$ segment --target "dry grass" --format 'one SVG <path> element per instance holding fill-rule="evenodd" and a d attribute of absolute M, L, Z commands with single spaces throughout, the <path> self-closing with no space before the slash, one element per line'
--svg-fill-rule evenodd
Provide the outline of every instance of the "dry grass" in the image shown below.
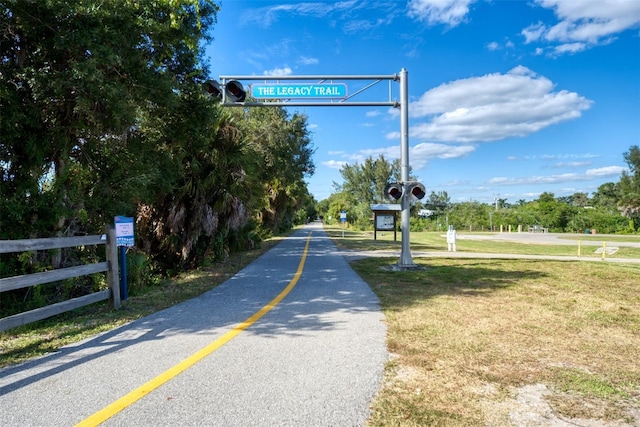
<path fill-rule="evenodd" d="M 640 266 L 564 262 L 442 259 L 414 260 L 423 269 L 399 272 L 381 268 L 398 260 L 365 259 L 351 264 L 379 295 L 388 323 L 388 347 L 394 358 L 388 365 L 386 383 L 372 407 L 371 425 L 451 425 L 455 426 L 500 425 L 549 425 L 550 418 L 596 420 L 596 425 L 614 421 L 629 425 L 639 424 L 640 391 Z"/>

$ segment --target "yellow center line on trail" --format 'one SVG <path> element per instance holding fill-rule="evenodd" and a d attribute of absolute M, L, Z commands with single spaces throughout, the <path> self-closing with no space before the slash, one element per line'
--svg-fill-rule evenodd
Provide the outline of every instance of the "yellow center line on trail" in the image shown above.
<path fill-rule="evenodd" d="M 97 412 L 78 423 L 75 427 L 97 426 L 124 409 L 186 370 L 228 342 L 257 321 L 272 309 L 285 298 L 296 285 L 302 273 L 308 252 L 311 236 L 310 231 L 296 273 L 284 290 L 257 312 L 213 342 L 166 371 Z"/>

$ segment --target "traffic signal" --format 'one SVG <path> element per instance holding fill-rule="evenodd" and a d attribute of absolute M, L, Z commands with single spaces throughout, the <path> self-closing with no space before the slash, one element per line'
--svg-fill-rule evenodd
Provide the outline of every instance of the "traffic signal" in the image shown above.
<path fill-rule="evenodd" d="M 391 200 L 397 200 L 401 198 L 403 193 L 403 191 L 402 184 L 398 183 L 388 183 L 384 189 L 384 193 L 387 198 Z"/>
<path fill-rule="evenodd" d="M 424 185 L 418 182 L 412 182 L 408 184 L 409 192 L 412 196 L 419 200 L 422 199 L 426 195 L 426 191 Z"/>
<path fill-rule="evenodd" d="M 204 87 L 205 92 L 209 94 L 211 97 L 216 98 L 221 98 L 222 96 L 222 90 L 220 85 L 217 81 L 213 80 L 209 80 L 205 82 Z"/>
<path fill-rule="evenodd" d="M 246 98 L 246 93 L 241 83 L 235 80 L 228 81 L 224 86 L 214 80 L 209 80 L 205 82 L 204 87 L 205 92 L 215 99 L 223 99 L 223 89 L 224 91 L 224 98 L 225 102 L 235 103 L 240 102 L 244 102 Z"/>
<path fill-rule="evenodd" d="M 390 183 L 385 187 L 384 192 L 386 197 L 391 200 L 398 200 L 402 197 L 404 189 L 402 183 Z M 416 199 L 420 200 L 426 195 L 426 191 L 424 185 L 418 182 L 410 182 L 406 184 L 407 191 L 410 195 Z"/>
<path fill-rule="evenodd" d="M 227 99 L 233 102 L 244 102 L 246 97 L 246 93 L 241 83 L 235 80 L 232 80 L 227 83 L 225 87 L 226 95 Z"/>

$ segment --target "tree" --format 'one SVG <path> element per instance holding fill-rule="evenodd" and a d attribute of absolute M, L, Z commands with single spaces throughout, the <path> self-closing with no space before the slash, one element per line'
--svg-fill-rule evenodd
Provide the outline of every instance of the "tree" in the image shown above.
<path fill-rule="evenodd" d="M 438 215 L 441 215 L 445 213 L 449 210 L 451 206 L 450 197 L 446 191 L 440 191 L 438 192 L 432 191 L 428 198 L 424 203 L 425 207 L 433 211 Z"/>
<path fill-rule="evenodd" d="M 597 191 L 593 193 L 592 204 L 596 207 L 607 209 L 612 211 L 616 211 L 618 202 L 620 199 L 620 195 L 619 186 L 613 182 L 609 182 L 603 184 L 598 187 Z"/>
<path fill-rule="evenodd" d="M 259 209 L 260 223 L 270 230 L 277 231 L 290 228 L 298 210 L 308 205 L 313 197 L 309 194 L 304 178 L 316 172 L 312 157 L 314 151 L 307 125 L 307 116 L 296 113 L 290 116 L 284 108 L 256 108 L 247 110 L 234 110 L 234 116 L 243 135 L 259 156 L 259 166 L 255 177 L 262 187 L 262 196 Z"/>
<path fill-rule="evenodd" d="M 382 203 L 386 201 L 384 193 L 384 189 L 387 184 L 393 180 L 398 180 L 399 172 L 399 161 L 390 162 L 381 154 L 376 160 L 371 157 L 366 158 L 363 163 L 356 163 L 352 165 L 346 164 L 340 170 L 343 180 L 341 191 L 349 194 L 354 203 L 364 203 L 368 204 L 377 203 Z"/>
<path fill-rule="evenodd" d="M 620 197 L 619 206 L 622 210 L 624 215 L 632 219 L 636 222 L 636 227 L 640 222 L 640 149 L 637 145 L 633 145 L 628 151 L 624 153 L 624 158 L 629 168 L 629 172 L 623 171 L 622 176 L 619 182 Z"/>
<path fill-rule="evenodd" d="M 194 0 L 142 2 L 97 2 L 8 0 L 2 6 L 0 61 L 0 157 L 0 219 L 10 221 L 11 227 L 0 223 L 0 231 L 5 239 L 31 236 L 70 235 L 101 231 L 102 223 L 111 222 L 114 213 L 134 212 L 136 201 L 149 196 L 150 180 L 158 174 L 152 167 L 155 161 L 145 155 L 154 151 L 144 146 L 145 139 L 131 136 L 139 124 L 140 116 L 150 109 L 166 107 L 176 101 L 184 85 L 191 85 L 201 77 L 198 47 L 216 18 L 217 6 L 212 2 Z"/>
<path fill-rule="evenodd" d="M 370 204 L 390 202 L 384 196 L 384 189 L 388 183 L 400 181 L 400 163 L 399 158 L 390 163 L 382 154 L 376 160 L 369 156 L 364 162 L 351 165 L 345 164 L 340 170 L 343 180 L 341 185 L 334 185 L 337 191 L 343 193 L 344 199 L 348 201 L 350 216 L 349 221 L 361 228 L 369 228 L 371 213 Z M 413 176 L 409 180 L 416 180 Z"/>

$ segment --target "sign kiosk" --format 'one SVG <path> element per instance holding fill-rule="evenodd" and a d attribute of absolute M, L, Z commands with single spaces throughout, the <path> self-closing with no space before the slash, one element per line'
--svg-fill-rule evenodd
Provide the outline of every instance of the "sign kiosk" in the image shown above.
<path fill-rule="evenodd" d="M 374 240 L 377 240 L 377 231 L 389 231 L 393 230 L 395 242 L 397 239 L 397 212 L 401 211 L 401 204 L 373 204 L 369 206 L 374 213 Z"/>

